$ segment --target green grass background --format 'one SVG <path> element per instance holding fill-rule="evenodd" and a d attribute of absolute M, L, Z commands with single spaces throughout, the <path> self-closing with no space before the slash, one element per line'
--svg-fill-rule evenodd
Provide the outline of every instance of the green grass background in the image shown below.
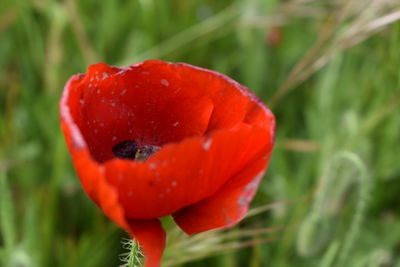
<path fill-rule="evenodd" d="M 118 258 L 126 251 L 120 241 L 126 234 L 107 219 L 85 195 L 73 170 L 58 122 L 58 103 L 63 86 L 71 75 L 85 71 L 88 65 L 100 61 L 116 65 L 127 65 L 150 58 L 185 62 L 225 73 L 251 89 L 270 105 L 277 118 L 278 126 L 275 152 L 267 174 L 261 185 L 248 217 L 233 229 L 206 233 L 190 238 L 183 234 L 168 219 L 163 222 L 170 233 L 163 266 L 251 266 L 400 266 L 400 22 L 400 2 L 391 0 L 308 1 L 248 0 L 244 1 L 154 0 L 0 0 L 0 266 L 15 267 L 80 266 L 84 267 L 115 266 L 125 264 Z"/>

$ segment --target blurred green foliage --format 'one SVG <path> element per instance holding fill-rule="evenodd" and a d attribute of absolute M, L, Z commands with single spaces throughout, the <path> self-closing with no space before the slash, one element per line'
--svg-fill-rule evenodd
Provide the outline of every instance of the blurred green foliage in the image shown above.
<path fill-rule="evenodd" d="M 101 61 L 117 65 L 125 65 L 151 58 L 185 62 L 225 73 L 250 88 L 269 104 L 276 115 L 278 124 L 277 143 L 268 173 L 262 183 L 247 219 L 232 230 L 207 233 L 190 238 L 181 233 L 167 220 L 165 224 L 169 230 L 168 248 L 165 254 L 165 266 L 388 266 L 400 266 L 400 155 L 400 22 L 400 4 L 396 1 L 364 0 L 342 1 L 305 1 L 251 0 L 245 1 L 129 0 L 63 0 L 1 0 L 0 5 L 0 265 L 5 267 L 90 266 L 118 266 L 123 252 L 121 238 L 127 236 L 105 217 L 85 195 L 72 168 L 58 122 L 58 101 L 64 84 L 71 75 L 85 71 L 89 64 Z"/>

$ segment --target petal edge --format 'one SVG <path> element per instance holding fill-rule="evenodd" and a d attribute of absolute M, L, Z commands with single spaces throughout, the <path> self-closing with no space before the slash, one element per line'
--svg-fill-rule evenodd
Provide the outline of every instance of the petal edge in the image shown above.
<path fill-rule="evenodd" d="M 227 228 L 232 226 L 242 219 L 245 215 L 248 209 L 250 202 L 253 198 L 260 182 L 263 176 L 270 157 L 270 152 L 267 156 L 261 157 L 249 165 L 236 175 L 223 186 L 221 190 L 211 197 L 194 205 L 183 209 L 173 215 L 175 221 L 181 229 L 190 235 L 209 230 Z"/>

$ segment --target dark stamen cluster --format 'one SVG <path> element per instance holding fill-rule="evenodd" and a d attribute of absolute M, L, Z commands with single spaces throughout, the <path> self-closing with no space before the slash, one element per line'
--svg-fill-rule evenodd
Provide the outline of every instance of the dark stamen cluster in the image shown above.
<path fill-rule="evenodd" d="M 145 161 L 153 154 L 157 152 L 160 148 L 159 146 L 147 145 L 142 145 L 144 146 L 139 147 L 137 142 L 133 140 L 126 140 L 121 142 L 120 142 L 113 146 L 112 150 L 115 156 L 119 158 L 136 160 L 139 161 Z"/>

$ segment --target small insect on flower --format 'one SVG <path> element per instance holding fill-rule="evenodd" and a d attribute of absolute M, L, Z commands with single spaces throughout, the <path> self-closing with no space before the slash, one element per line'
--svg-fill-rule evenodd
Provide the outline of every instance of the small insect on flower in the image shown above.
<path fill-rule="evenodd" d="M 158 218 L 171 215 L 179 227 L 189 235 L 213 229 L 219 229 L 233 226 L 245 216 L 250 203 L 267 168 L 274 144 L 275 120 L 271 111 L 248 89 L 222 74 L 183 63 L 170 63 L 157 60 L 151 60 L 121 68 L 99 63 L 89 67 L 87 73 L 74 75 L 65 86 L 60 104 L 60 115 L 61 125 L 72 160 L 82 186 L 88 195 L 108 217 L 129 233 L 139 244 L 145 257 L 145 267 L 159 267 L 166 241 L 166 234 Z"/>
<path fill-rule="evenodd" d="M 159 146 L 146 145 L 137 149 L 136 153 L 135 154 L 135 160 L 144 161 L 146 161 L 149 157 L 161 149 L 160 148 Z"/>

